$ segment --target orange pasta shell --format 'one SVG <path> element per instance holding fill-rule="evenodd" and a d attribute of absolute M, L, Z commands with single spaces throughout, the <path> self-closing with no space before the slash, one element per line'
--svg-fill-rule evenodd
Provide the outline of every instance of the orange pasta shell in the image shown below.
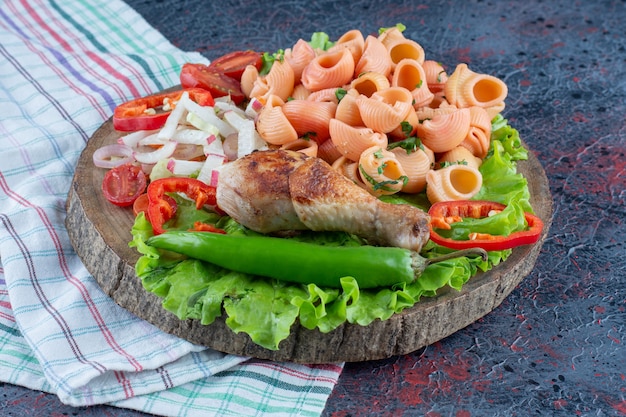
<path fill-rule="evenodd" d="M 353 79 L 348 88 L 356 90 L 358 93 L 370 98 L 374 93 L 388 88 L 391 86 L 388 78 L 380 73 L 370 71 L 370 72 L 361 73 L 357 78 Z"/>
<path fill-rule="evenodd" d="M 349 125 L 356 126 L 363 126 L 364 124 L 360 114 L 359 109 L 356 103 L 357 96 L 358 98 L 360 94 L 355 90 L 351 88 L 338 104 L 335 115 L 335 118 Z"/>
<path fill-rule="evenodd" d="M 352 80 L 354 72 L 355 64 L 349 49 L 344 48 L 334 52 L 326 52 L 319 55 L 308 64 L 303 70 L 301 82 L 309 91 L 316 91 L 333 87 L 340 87 L 348 83 Z"/>
<path fill-rule="evenodd" d="M 306 155 L 313 157 L 317 157 L 319 148 L 317 142 L 313 140 L 297 139 L 296 141 L 290 142 L 281 146 L 280 149 L 283 150 L 290 150 L 300 152 Z"/>
<path fill-rule="evenodd" d="M 491 75 L 477 73 L 469 69 L 467 64 L 459 64 L 449 78 L 444 87 L 445 95 L 450 104 L 456 105 L 458 107 L 464 107 L 477 106 L 486 108 L 498 105 L 504 101 L 508 93 L 508 89 L 505 83 L 501 80 Z"/>
<path fill-rule="evenodd" d="M 443 91 L 445 84 L 448 80 L 448 76 L 443 66 L 439 62 L 432 60 L 425 60 L 422 64 L 422 68 L 423 68 L 428 86 L 431 92 L 435 93 Z"/>
<path fill-rule="evenodd" d="M 412 108 L 412 96 L 409 91 L 401 87 L 392 87 L 375 93 L 369 98 L 361 95 L 356 100 L 357 105 L 362 119 L 365 125 L 377 132 L 388 133 L 392 131 L 400 125 L 402 121 L 406 120 Z"/>
<path fill-rule="evenodd" d="M 315 52 L 308 42 L 302 39 L 299 39 L 292 48 L 285 50 L 284 57 L 290 65 L 294 73 L 294 78 L 297 84 L 301 78 L 303 70 L 316 56 Z"/>
<path fill-rule="evenodd" d="M 352 55 L 355 63 L 359 60 L 363 52 L 365 44 L 364 38 L 362 34 L 359 30 L 355 29 L 356 30 L 351 30 L 343 34 L 328 51 L 335 51 L 343 48 L 347 48 Z"/>
<path fill-rule="evenodd" d="M 330 121 L 334 116 L 337 104 L 330 102 L 303 100 L 289 100 L 282 107 L 284 114 L 288 120 L 300 137 L 308 135 L 320 145 L 330 137 L 329 130 L 329 125 Z"/>
<path fill-rule="evenodd" d="M 382 74 L 386 77 L 390 75 L 393 64 L 386 48 L 377 38 L 370 35 L 366 38 L 363 53 L 359 61 L 356 63 L 354 76 L 358 76 L 360 74 L 368 72 L 376 72 Z"/>
<path fill-rule="evenodd" d="M 365 127 L 351 126 L 336 119 L 331 119 L 329 127 L 331 140 L 339 152 L 344 156 L 353 161 L 358 161 L 361 155 L 364 150 L 373 146 L 386 147 L 388 143 L 387 136 L 382 133 L 376 132 L 369 128 Z"/>
<path fill-rule="evenodd" d="M 425 53 L 423 47 L 415 41 L 410 39 L 398 39 L 389 43 L 390 44 L 385 45 L 389 53 L 392 63 L 392 71 L 401 60 L 405 59 L 409 59 L 417 61 L 420 64 L 424 62 L 425 58 Z"/>
<path fill-rule="evenodd" d="M 426 175 L 432 168 L 432 161 L 430 157 L 425 151 L 418 149 L 416 151 L 409 153 L 403 149 L 398 147 L 391 150 L 395 155 L 405 172 L 408 178 L 407 183 L 402 187 L 401 191 L 408 193 L 417 193 L 423 191 L 426 186 Z"/>
<path fill-rule="evenodd" d="M 374 146 L 365 150 L 361 155 L 359 159 L 359 172 L 367 190 L 372 194 L 376 196 L 394 194 L 402 190 L 404 180 L 407 176 L 405 171 L 393 152 L 389 151 L 382 147 Z M 385 186 L 378 186 L 383 183 Z"/>
<path fill-rule="evenodd" d="M 426 120 L 417 127 L 418 136 L 422 142 L 436 153 L 445 152 L 459 145 L 465 138 L 469 130 L 470 124 L 470 113 L 469 109 L 460 109 L 448 114 L 439 114 L 435 116 L 430 120 Z"/>
<path fill-rule="evenodd" d="M 482 158 L 486 156 L 490 146 L 491 130 L 491 119 L 487 111 L 481 107 L 473 106 L 469 108 L 470 112 L 470 128 L 466 137 L 460 145 L 466 148 L 475 156 Z"/>
<path fill-rule="evenodd" d="M 396 66 L 392 76 L 391 85 L 408 89 L 411 93 L 413 98 L 413 107 L 418 108 L 429 105 L 432 101 L 435 95 L 429 90 L 425 72 L 421 65 L 416 60 L 410 59 L 402 59 Z"/>
<path fill-rule="evenodd" d="M 270 95 L 265 105 L 258 114 L 256 122 L 256 128 L 260 136 L 268 143 L 276 145 L 283 145 L 287 143 L 292 142 L 298 139 L 298 134 L 285 115 L 282 108 L 283 102 L 279 97 Z"/>

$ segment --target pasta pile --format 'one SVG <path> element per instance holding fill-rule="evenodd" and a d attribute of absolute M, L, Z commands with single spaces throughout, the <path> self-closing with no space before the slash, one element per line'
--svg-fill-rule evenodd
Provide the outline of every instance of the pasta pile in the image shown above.
<path fill-rule="evenodd" d="M 494 76 L 474 72 L 465 64 L 459 64 L 449 76 L 441 63 L 425 59 L 424 49 L 416 42 L 405 37 L 398 27 L 383 30 L 378 36 L 365 36 L 358 30 L 348 31 L 326 50 L 314 50 L 309 43 L 301 39 L 276 60 L 268 73 L 262 76 L 254 66 L 249 66 L 243 73 L 241 82 L 243 93 L 263 103 L 256 122 L 257 131 L 266 142 L 279 148 L 296 150 L 324 159 L 340 172 L 376 196 L 398 193 L 418 193 L 425 190 L 431 203 L 472 198 L 482 186 L 482 177 L 478 169 L 489 148 L 492 118 L 504 109 L 508 86 Z"/>

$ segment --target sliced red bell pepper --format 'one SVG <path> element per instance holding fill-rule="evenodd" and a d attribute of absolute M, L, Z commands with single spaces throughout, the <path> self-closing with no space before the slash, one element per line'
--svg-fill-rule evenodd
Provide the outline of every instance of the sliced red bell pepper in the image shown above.
<path fill-rule="evenodd" d="M 170 203 L 171 199 L 165 194 L 170 192 L 183 193 L 196 202 L 196 209 L 200 209 L 206 204 L 216 206 L 216 188 L 208 185 L 201 181 L 196 179 L 184 177 L 171 177 L 169 178 L 162 178 L 151 182 L 147 189 L 148 201 L 147 217 L 152 225 L 154 235 L 165 233 L 164 224 L 174 216 L 176 207 Z M 207 225 L 207 229 L 216 232 L 222 230 L 216 228 L 211 225 Z M 201 228 L 204 226 L 195 225 L 194 228 Z"/>
<path fill-rule="evenodd" d="M 164 111 L 162 109 L 165 99 L 175 102 L 179 100 L 185 90 L 188 92 L 190 98 L 197 103 L 203 106 L 213 106 L 214 102 L 213 97 L 209 91 L 201 88 L 189 88 L 161 94 L 152 95 L 128 101 L 117 106 L 114 111 L 113 118 L 113 125 L 116 130 L 121 131 L 154 130 L 162 127 L 172 110 Z M 156 113 L 152 114 L 146 112 L 147 109 L 155 109 Z"/>
<path fill-rule="evenodd" d="M 528 229 L 511 233 L 507 236 L 478 233 L 471 240 L 456 240 L 442 236 L 435 230 L 439 228 L 451 228 L 444 225 L 451 220 L 456 221 L 465 217 L 478 218 L 487 217 L 491 211 L 503 211 L 507 206 L 496 202 L 463 200 L 464 201 L 453 201 L 441 202 L 433 204 L 427 213 L 431 216 L 430 229 L 430 240 L 442 246 L 457 250 L 478 247 L 490 251 L 504 250 L 523 245 L 534 244 L 539 240 L 543 226 L 542 219 L 530 213 L 524 213 L 525 219 L 528 225 Z"/>

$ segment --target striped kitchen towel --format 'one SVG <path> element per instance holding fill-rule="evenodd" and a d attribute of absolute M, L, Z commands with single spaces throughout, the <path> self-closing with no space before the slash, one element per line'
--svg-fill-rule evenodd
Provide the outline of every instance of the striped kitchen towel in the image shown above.
<path fill-rule="evenodd" d="M 319 415 L 342 370 L 342 365 L 310 366 L 257 360 L 217 352 L 168 335 L 117 306 L 100 288 L 73 251 L 65 227 L 65 202 L 78 158 L 88 139 L 122 101 L 153 93 L 177 84 L 180 67 L 185 62 L 207 62 L 203 55 L 179 51 L 121 0 L 4 0 L 0 12 L 0 381 L 54 393 L 66 404 L 80 406 L 105 403 L 156 414 L 177 416 L 198 415 L 208 416 L 245 415 L 266 416 Z"/>

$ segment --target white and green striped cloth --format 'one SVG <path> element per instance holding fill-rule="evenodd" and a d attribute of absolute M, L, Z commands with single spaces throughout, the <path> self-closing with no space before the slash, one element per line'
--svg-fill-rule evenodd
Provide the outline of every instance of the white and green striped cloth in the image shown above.
<path fill-rule="evenodd" d="M 72 249 L 65 227 L 65 202 L 77 160 L 93 132 L 111 116 L 116 105 L 128 99 L 153 93 L 177 84 L 180 67 L 185 62 L 206 62 L 203 56 L 178 50 L 121 0 L 4 0 L 0 9 L 0 381 L 56 394 L 66 404 L 81 406 L 104 403 L 160 415 L 183 416 L 311 416 L 320 415 L 343 367 L 335 364 L 310 366 L 256 360 L 212 351 L 167 334 L 122 309 L 103 293 Z"/>

